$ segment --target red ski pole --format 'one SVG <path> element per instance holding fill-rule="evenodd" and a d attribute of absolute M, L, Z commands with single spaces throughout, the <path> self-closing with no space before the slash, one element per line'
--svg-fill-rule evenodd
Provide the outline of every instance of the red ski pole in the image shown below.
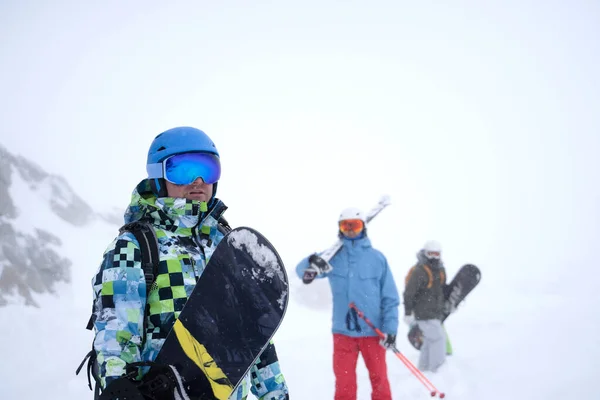
<path fill-rule="evenodd" d="M 392 349 L 395 354 L 403 363 L 409 370 L 426 388 L 430 392 L 432 397 L 434 397 L 439 393 L 439 398 L 444 398 L 445 394 L 439 391 L 422 373 L 417 367 L 412 364 L 408 358 L 402 354 L 394 345 Z M 385 334 L 380 330 L 374 326 L 372 322 L 365 316 L 363 312 L 359 310 L 353 302 L 348 306 L 355 311 L 359 317 L 365 321 L 382 339 L 385 339 Z"/>

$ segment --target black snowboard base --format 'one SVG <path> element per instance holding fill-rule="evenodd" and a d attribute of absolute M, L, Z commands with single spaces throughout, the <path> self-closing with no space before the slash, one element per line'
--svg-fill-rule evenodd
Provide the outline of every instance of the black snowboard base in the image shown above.
<path fill-rule="evenodd" d="M 224 237 L 213 253 L 202 275 L 168 336 L 155 361 L 159 365 L 172 365 L 178 374 L 188 395 L 193 398 L 226 400 L 237 388 L 243 378 L 269 343 L 281 323 L 287 307 L 289 294 L 288 278 L 281 258 L 265 237 L 251 228 L 241 227 L 233 230 Z"/>

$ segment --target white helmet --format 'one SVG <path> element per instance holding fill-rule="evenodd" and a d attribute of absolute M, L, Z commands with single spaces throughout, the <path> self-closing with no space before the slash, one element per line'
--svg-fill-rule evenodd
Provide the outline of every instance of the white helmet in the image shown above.
<path fill-rule="evenodd" d="M 439 259 L 441 256 L 441 252 L 442 250 L 441 245 L 438 241 L 432 240 L 428 240 L 425 244 L 423 248 L 426 258 L 435 258 Z M 438 253 L 435 255 L 430 255 L 430 253 Z"/>
<path fill-rule="evenodd" d="M 340 214 L 338 222 L 343 220 L 354 219 L 359 219 L 363 221 L 366 225 L 366 219 L 364 214 L 360 209 L 356 208 L 346 208 Z"/>

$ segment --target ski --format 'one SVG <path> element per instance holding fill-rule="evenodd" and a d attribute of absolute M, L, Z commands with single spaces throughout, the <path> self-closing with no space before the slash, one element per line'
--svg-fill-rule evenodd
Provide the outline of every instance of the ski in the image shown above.
<path fill-rule="evenodd" d="M 326 273 L 331 271 L 332 267 L 329 262 L 341 248 L 343 244 L 339 238 L 333 245 L 320 254 L 315 256 L 314 261 L 311 263 L 309 268 L 315 269 L 321 273 Z M 381 197 L 377 204 L 366 214 L 366 223 L 369 224 L 371 220 L 377 216 L 382 210 L 391 204 L 389 196 L 386 195 Z"/>

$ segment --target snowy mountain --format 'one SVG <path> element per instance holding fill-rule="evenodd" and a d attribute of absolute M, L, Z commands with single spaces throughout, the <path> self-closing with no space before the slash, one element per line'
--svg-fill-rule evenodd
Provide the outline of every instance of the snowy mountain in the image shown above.
<path fill-rule="evenodd" d="M 71 398 L 65 391 L 67 382 L 73 378 L 77 364 L 90 347 L 92 335 L 85 327 L 91 308 L 91 279 L 101 260 L 103 250 L 113 238 L 122 222 L 120 212 L 109 208 L 105 211 L 94 210 L 75 193 L 64 178 L 50 173 L 24 157 L 12 154 L 0 144 L 0 319 L 6 323 L 0 337 L 0 351 L 3 355 L 3 361 L 0 365 L 0 390 L 2 399 L 37 399 L 84 398 L 89 395 L 83 376 L 78 381 Z"/>
<path fill-rule="evenodd" d="M 72 261 L 64 255 L 65 239 L 56 233 L 62 230 L 57 225 L 66 225 L 81 229 L 90 226 L 93 221 L 102 220 L 117 225 L 119 220 L 116 214 L 107 213 L 103 214 L 97 213 L 74 192 L 64 178 L 46 172 L 39 166 L 23 157 L 13 155 L 0 145 L 0 307 L 12 301 L 22 301 L 26 305 L 39 305 L 34 299 L 33 293 L 56 293 L 58 283 L 71 283 L 71 273 Z"/>

